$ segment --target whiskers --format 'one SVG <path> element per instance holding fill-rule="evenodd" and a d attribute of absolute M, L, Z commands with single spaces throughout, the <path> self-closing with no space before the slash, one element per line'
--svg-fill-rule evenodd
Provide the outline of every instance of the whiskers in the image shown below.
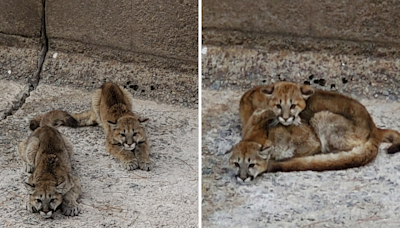
<path fill-rule="evenodd" d="M 267 127 L 273 127 L 279 124 L 279 120 L 276 118 L 272 119 L 269 119 L 267 122 Z"/>

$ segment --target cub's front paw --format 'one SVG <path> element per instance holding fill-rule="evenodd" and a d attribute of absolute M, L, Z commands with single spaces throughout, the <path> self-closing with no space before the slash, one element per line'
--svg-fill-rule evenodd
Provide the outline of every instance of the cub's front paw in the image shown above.
<path fill-rule="evenodd" d="M 293 122 L 293 123 L 295 126 L 299 126 L 301 123 L 301 118 L 298 116 L 296 116 Z"/>
<path fill-rule="evenodd" d="M 140 169 L 147 171 L 151 171 L 149 170 L 153 169 L 154 165 L 153 161 L 149 160 L 145 160 L 147 161 L 141 161 L 139 164 Z"/>
<path fill-rule="evenodd" d="M 26 202 L 26 209 L 31 213 L 37 213 L 37 210 L 32 206 L 30 202 Z"/>
<path fill-rule="evenodd" d="M 127 169 L 128 170 L 134 170 L 138 168 L 138 166 L 139 166 L 137 161 L 135 160 L 133 161 L 127 162 L 123 162 L 122 164 L 123 168 Z"/>
<path fill-rule="evenodd" d="M 64 215 L 69 216 L 77 216 L 79 214 L 80 210 L 80 208 L 76 205 L 67 206 L 63 204 L 62 206 L 61 204 L 61 210 Z"/>
<path fill-rule="evenodd" d="M 25 172 L 32 173 L 34 172 L 34 166 L 30 165 L 27 163 L 26 164 L 25 162 L 24 167 Z"/>

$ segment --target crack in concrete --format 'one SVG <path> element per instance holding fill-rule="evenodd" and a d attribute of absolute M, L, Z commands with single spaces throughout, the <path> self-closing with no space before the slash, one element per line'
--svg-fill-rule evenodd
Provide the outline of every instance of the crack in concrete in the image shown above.
<path fill-rule="evenodd" d="M 45 4 L 45 0 L 42 0 L 43 5 L 42 14 L 42 23 L 41 34 L 42 48 L 39 54 L 38 63 L 38 67 L 33 76 L 33 77 L 30 81 L 30 86 L 29 90 L 30 92 L 34 90 L 35 90 L 39 83 L 40 79 L 40 75 L 43 65 L 46 55 L 48 51 L 48 40 L 46 30 L 46 23 Z"/>
<path fill-rule="evenodd" d="M 26 98 L 30 96 L 30 93 L 36 89 L 39 83 L 40 79 L 40 74 L 42 70 L 43 64 L 45 60 L 46 55 L 48 51 L 48 40 L 46 30 L 46 26 L 45 5 L 45 1 L 47 0 L 42 0 L 42 20 L 41 35 L 41 39 L 42 47 L 38 57 L 37 68 L 37 69 L 33 74 L 33 76 L 28 82 L 29 89 L 28 92 L 23 92 L 22 96 L 19 97 L 21 98 L 17 98 L 17 100 L 4 114 L 4 118 L 2 119 L 6 119 L 7 117 L 12 115 L 22 107 L 26 100 Z"/>

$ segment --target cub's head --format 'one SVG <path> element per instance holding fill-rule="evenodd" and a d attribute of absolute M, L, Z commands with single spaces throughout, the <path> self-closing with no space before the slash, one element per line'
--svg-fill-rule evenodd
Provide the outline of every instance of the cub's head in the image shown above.
<path fill-rule="evenodd" d="M 268 163 L 269 157 L 268 149 L 262 147 L 262 145 L 258 143 L 249 141 L 242 141 L 235 145 L 232 150 L 232 154 L 229 160 L 230 166 L 236 170 L 236 176 L 237 181 L 242 182 L 249 182 L 251 181 L 260 174 L 267 170 Z"/>
<path fill-rule="evenodd" d="M 125 116 L 118 119 L 116 123 L 108 122 L 110 126 L 113 130 L 113 139 L 119 143 L 123 146 L 125 150 L 135 150 L 136 146 L 145 142 L 146 140 L 146 135 L 143 127 L 141 123 L 146 121 L 149 119 L 138 119 L 132 116 Z"/>
<path fill-rule="evenodd" d="M 268 85 L 261 89 L 262 93 L 266 95 L 269 99 L 268 105 L 275 113 L 278 117 L 280 123 L 286 126 L 293 124 L 295 120 L 299 120 L 298 114 L 303 111 L 306 106 L 306 100 L 314 93 L 314 89 L 307 85 L 299 85 L 294 83 L 288 82 L 279 82 L 271 85 Z"/>
<path fill-rule="evenodd" d="M 51 218 L 53 214 L 56 210 L 63 200 L 63 195 L 70 190 L 74 186 L 67 183 L 66 181 L 57 186 L 54 182 L 48 182 L 43 181 L 36 184 L 25 183 L 26 188 L 28 189 L 29 195 L 29 202 L 33 212 L 38 212 L 44 218 Z"/>

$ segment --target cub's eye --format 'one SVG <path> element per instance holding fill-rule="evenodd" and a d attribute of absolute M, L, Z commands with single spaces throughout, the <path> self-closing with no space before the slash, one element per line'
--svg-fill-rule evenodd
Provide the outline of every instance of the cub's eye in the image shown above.
<path fill-rule="evenodd" d="M 279 104 L 278 104 L 275 106 L 279 109 L 281 109 L 281 105 Z"/>
<path fill-rule="evenodd" d="M 121 134 L 122 137 L 125 137 L 125 134 Z"/>
<path fill-rule="evenodd" d="M 133 136 L 136 136 L 137 135 L 136 131 L 134 134 L 133 132 Z"/>
<path fill-rule="evenodd" d="M 236 162 L 234 163 L 236 167 L 240 167 L 239 163 Z"/>
<path fill-rule="evenodd" d="M 141 141 L 139 142 L 138 143 L 138 144 L 142 144 L 146 141 Z"/>
<path fill-rule="evenodd" d="M 50 203 L 52 203 L 56 200 L 52 199 L 51 198 Z"/>
<path fill-rule="evenodd" d="M 255 164 L 251 163 L 253 164 L 249 164 L 248 167 L 251 168 L 255 166 Z"/>
<path fill-rule="evenodd" d="M 292 104 L 290 108 L 291 109 L 293 109 L 297 106 L 294 104 Z"/>
<path fill-rule="evenodd" d="M 39 203 L 43 202 L 39 199 L 37 199 L 35 200 Z"/>

